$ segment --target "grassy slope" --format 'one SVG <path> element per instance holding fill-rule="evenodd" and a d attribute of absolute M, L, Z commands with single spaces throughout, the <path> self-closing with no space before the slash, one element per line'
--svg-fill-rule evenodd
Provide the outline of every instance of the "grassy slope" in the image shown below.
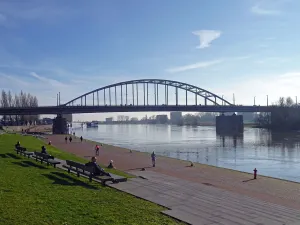
<path fill-rule="evenodd" d="M 51 168 L 27 158 L 17 156 L 14 152 L 12 147 L 19 138 L 15 135 L 11 135 L 5 134 L 0 136 L 0 211 L 0 224 L 10 225 L 29 224 L 62 224 L 69 225 L 84 224 L 88 225 L 101 224 L 129 224 L 133 225 L 138 224 L 182 224 L 160 213 L 164 208 L 152 203 L 136 198 L 132 196 L 108 187 L 103 187 L 99 184 L 94 182 L 90 183 L 85 179 L 70 175 L 63 170 Z M 21 141 L 32 148 L 40 144 L 38 140 L 27 137 L 23 137 Z"/>
<path fill-rule="evenodd" d="M 71 153 L 63 151 L 58 149 L 53 146 L 46 145 L 43 141 L 31 136 L 14 135 L 16 141 L 20 140 L 21 146 L 26 147 L 28 151 L 41 151 L 41 146 L 44 145 L 46 146 L 48 152 L 55 157 L 61 159 L 65 160 L 67 159 L 72 160 L 78 162 L 84 163 L 88 162 L 88 160 L 77 156 Z M 111 169 L 105 168 L 106 171 L 122 176 L 130 178 L 130 177 L 134 177 L 122 171 Z"/>

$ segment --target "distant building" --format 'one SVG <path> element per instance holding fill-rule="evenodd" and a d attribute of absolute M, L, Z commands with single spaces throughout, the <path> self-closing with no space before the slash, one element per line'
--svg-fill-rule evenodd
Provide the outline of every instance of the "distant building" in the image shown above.
<path fill-rule="evenodd" d="M 156 122 L 160 124 L 164 124 L 168 123 L 168 116 L 166 115 L 157 115 L 156 118 Z"/>
<path fill-rule="evenodd" d="M 171 124 L 180 124 L 182 121 L 182 112 L 171 112 L 170 115 L 170 120 Z"/>
<path fill-rule="evenodd" d="M 105 119 L 106 123 L 110 123 L 113 122 L 113 117 L 110 117 Z"/>
<path fill-rule="evenodd" d="M 42 120 L 41 118 L 41 123 L 44 124 L 48 125 L 53 124 L 53 119 L 49 118 L 43 118 Z"/>
<path fill-rule="evenodd" d="M 72 123 L 72 114 L 63 114 L 62 117 L 65 118 L 68 123 Z"/>

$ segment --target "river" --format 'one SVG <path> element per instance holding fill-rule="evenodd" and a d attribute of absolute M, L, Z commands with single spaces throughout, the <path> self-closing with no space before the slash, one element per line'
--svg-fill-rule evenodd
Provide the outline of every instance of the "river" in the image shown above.
<path fill-rule="evenodd" d="M 215 127 L 194 127 L 163 125 L 101 125 L 97 128 L 78 128 L 74 123 L 73 130 L 77 136 L 83 136 L 84 138 L 113 145 L 144 152 L 150 152 L 155 151 L 156 154 L 215 166 L 253 173 L 253 169 L 257 168 L 259 174 L 294 181 L 300 182 L 300 144 L 300 133 L 272 133 L 262 129 L 252 128 L 245 128 L 243 136 L 237 137 L 227 136 L 223 137 L 216 135 Z"/>

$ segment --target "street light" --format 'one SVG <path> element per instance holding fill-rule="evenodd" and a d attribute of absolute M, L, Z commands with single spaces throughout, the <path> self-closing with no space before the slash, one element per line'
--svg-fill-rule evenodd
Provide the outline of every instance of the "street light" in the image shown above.
<path fill-rule="evenodd" d="M 296 97 L 296 107 L 297 105 L 297 95 Z"/>
<path fill-rule="evenodd" d="M 255 105 L 256 95 L 255 97 L 254 95 L 254 107 Z"/>
<path fill-rule="evenodd" d="M 268 105 L 268 94 L 267 96 L 267 107 Z"/>
<path fill-rule="evenodd" d="M 233 103 L 235 106 L 235 94 L 233 92 Z"/>

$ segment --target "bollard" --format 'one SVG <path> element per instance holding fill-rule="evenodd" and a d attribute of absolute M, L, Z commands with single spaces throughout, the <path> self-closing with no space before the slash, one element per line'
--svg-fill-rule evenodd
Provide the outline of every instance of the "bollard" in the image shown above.
<path fill-rule="evenodd" d="M 256 168 L 252 171 L 254 171 L 254 179 L 258 178 L 257 177 L 257 169 Z"/>

